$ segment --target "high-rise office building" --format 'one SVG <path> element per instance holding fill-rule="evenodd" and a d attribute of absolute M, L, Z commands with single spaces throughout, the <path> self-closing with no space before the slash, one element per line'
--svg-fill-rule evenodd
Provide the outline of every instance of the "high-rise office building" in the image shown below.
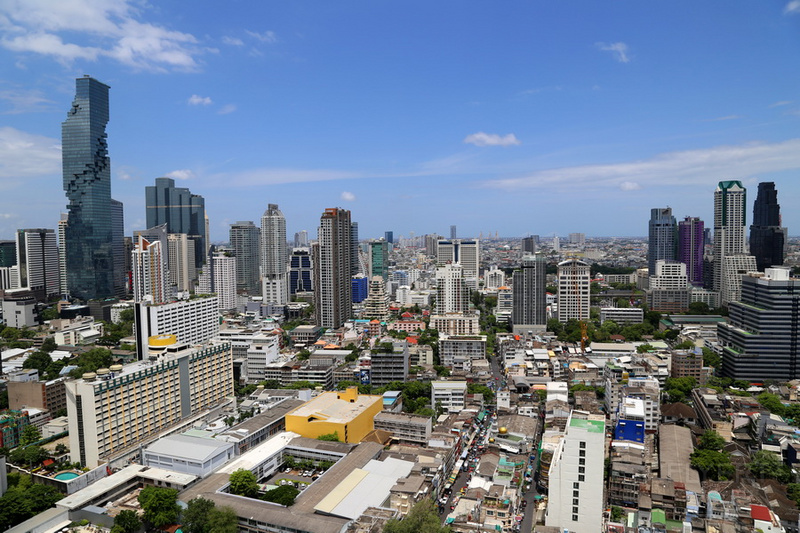
<path fill-rule="evenodd" d="M 455 225 L 451 225 L 450 228 L 450 239 L 456 239 L 457 237 L 457 226 Z"/>
<path fill-rule="evenodd" d="M 318 326 L 325 328 L 339 328 L 344 322 L 352 317 L 352 297 L 351 286 L 353 250 L 353 227 L 350 211 L 339 208 L 327 208 L 321 216 L 317 242 L 312 249 L 316 322 Z"/>
<path fill-rule="evenodd" d="M 450 263 L 457 263 L 461 265 L 463 269 L 463 275 L 466 283 L 473 290 L 477 290 L 478 286 L 480 251 L 479 240 L 456 239 L 454 240 L 440 240 L 437 244 L 437 265 L 441 266 Z"/>
<path fill-rule="evenodd" d="M 714 268 L 713 289 L 721 292 L 723 281 L 723 271 L 724 257 L 734 255 L 746 253 L 746 190 L 739 181 L 720 181 L 715 191 L 714 198 Z"/>
<path fill-rule="evenodd" d="M 145 191 L 146 201 L 146 221 L 148 228 L 166 223 L 168 233 L 180 233 L 187 234 L 188 238 L 195 241 L 195 268 L 201 269 L 207 258 L 209 241 L 207 231 L 207 218 L 205 212 L 205 202 L 202 196 L 191 193 L 188 188 L 180 187 L 175 187 L 175 182 L 172 178 L 161 177 L 155 179 L 155 186 L 147 186 Z"/>
<path fill-rule="evenodd" d="M 308 232 L 305 230 L 295 233 L 294 238 L 294 248 L 308 248 L 309 244 L 308 236 Z"/>
<path fill-rule="evenodd" d="M 513 300 L 512 323 L 516 325 L 543 325 L 547 324 L 546 303 L 546 263 L 543 254 L 523 256 L 521 268 L 513 273 Z"/>
<path fill-rule="evenodd" d="M 676 259 L 677 247 L 677 229 L 675 217 L 672 214 L 672 209 L 668 207 L 666 208 L 655 208 L 651 209 L 651 216 L 649 222 L 648 255 L 648 271 L 651 276 L 655 275 L 656 261 L 660 260 L 673 261 Z"/>
<path fill-rule="evenodd" d="M 597 488 L 603 486 L 605 449 L 605 418 L 601 415 L 596 415 L 581 411 L 573 410 L 568 418 L 564 436 L 558 444 L 550 467 L 549 498 L 544 524 L 560 530 L 581 533 L 595 532 L 603 518 L 604 491 Z"/>
<path fill-rule="evenodd" d="M 572 258 L 558 264 L 558 320 L 564 324 L 570 319 L 585 321 L 590 319 L 590 268 L 588 263 Z"/>
<path fill-rule="evenodd" d="M 351 276 L 354 276 L 360 273 L 366 273 L 362 267 L 359 257 L 359 243 L 358 222 L 351 222 Z"/>
<path fill-rule="evenodd" d="M 385 231 L 385 235 L 384 238 L 387 243 L 392 244 L 394 243 L 393 231 Z"/>
<path fill-rule="evenodd" d="M 689 282 L 695 286 L 703 286 L 703 261 L 705 236 L 704 231 L 704 222 L 697 217 L 687 217 L 678 223 L 678 260 L 686 265 L 687 274 Z"/>
<path fill-rule="evenodd" d="M 437 249 L 438 241 L 442 238 L 436 234 L 426 234 L 425 237 L 425 254 L 430 258 L 436 258 L 438 253 Z"/>
<path fill-rule="evenodd" d="M 723 349 L 722 358 L 722 374 L 730 378 L 762 382 L 768 379 L 783 382 L 800 377 L 800 279 L 792 278 L 788 268 L 769 268 L 763 273 L 753 273 L 743 276 L 740 301 L 729 302 L 729 320 L 718 324 L 718 338 Z"/>
<path fill-rule="evenodd" d="M 128 271 L 126 268 L 127 261 L 125 255 L 124 218 L 124 210 L 123 203 L 117 200 L 111 199 L 112 240 L 112 245 L 114 265 L 114 287 L 116 295 L 122 297 L 126 295 L 128 291 L 127 283 L 128 275 Z"/>
<path fill-rule="evenodd" d="M 12 267 L 17 264 L 16 253 L 16 240 L 2 240 L 0 243 L 0 268 L 8 267 Z"/>
<path fill-rule="evenodd" d="M 586 240 L 586 233 L 569 233 L 569 240 L 570 244 L 579 245 L 584 245 Z"/>
<path fill-rule="evenodd" d="M 763 271 L 768 267 L 783 265 L 784 259 L 784 248 L 787 236 L 787 230 L 781 226 L 780 207 L 777 200 L 777 193 L 774 182 L 763 182 L 758 185 L 757 195 L 754 204 L 753 223 L 750 227 L 750 253 L 755 257 L 758 270 Z"/>
<path fill-rule="evenodd" d="M 260 274 L 261 252 L 260 229 L 251 221 L 241 221 L 231 224 L 229 232 L 230 243 L 236 257 L 237 279 L 236 283 L 238 292 L 250 295 L 257 295 L 261 293 Z"/>
<path fill-rule="evenodd" d="M 522 239 L 521 246 L 521 251 L 523 256 L 536 253 L 539 242 L 539 235 L 531 235 Z"/>
<path fill-rule="evenodd" d="M 286 304 L 289 298 L 288 277 L 287 241 L 286 236 L 286 219 L 277 204 L 269 204 L 261 219 L 261 264 L 262 294 L 264 302 L 282 305 Z"/>
<path fill-rule="evenodd" d="M 16 231 L 17 287 L 31 290 L 39 301 L 45 301 L 50 297 L 58 295 L 60 291 L 60 274 L 58 250 L 56 235 L 54 229 L 21 229 Z"/>
<path fill-rule="evenodd" d="M 381 276 L 385 282 L 388 278 L 388 269 L 389 243 L 383 239 L 369 242 L 369 253 L 370 279 L 375 276 Z"/>
<path fill-rule="evenodd" d="M 115 293 L 114 217 L 112 213 L 110 163 L 105 129 L 109 119 L 109 109 L 108 86 L 88 76 L 76 79 L 76 94 L 66 119 L 62 124 L 62 156 L 63 184 L 68 200 L 69 223 L 65 230 L 67 285 L 72 297 L 84 300 L 112 297 Z"/>
<path fill-rule="evenodd" d="M 290 294 L 293 295 L 299 292 L 309 292 L 313 290 L 312 280 L 313 278 L 313 271 L 310 250 L 307 248 L 294 248 L 290 256 L 289 285 Z"/>
<path fill-rule="evenodd" d="M 166 269 L 166 251 L 164 247 L 165 239 L 163 241 L 159 239 L 149 240 L 140 234 L 137 239 L 137 243 L 132 253 L 133 279 L 133 286 L 134 302 L 138 303 L 144 301 L 154 304 L 161 304 L 166 302 L 170 293 Z"/>

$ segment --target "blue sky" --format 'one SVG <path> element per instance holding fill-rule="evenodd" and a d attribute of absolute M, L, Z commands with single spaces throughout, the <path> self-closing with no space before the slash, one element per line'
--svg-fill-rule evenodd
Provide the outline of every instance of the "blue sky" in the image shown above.
<path fill-rule="evenodd" d="M 54 227 L 66 204 L 60 168 L 60 129 L 74 94 L 74 79 L 87 73 L 111 86 L 111 121 L 108 128 L 114 197 L 124 202 L 127 234 L 144 226 L 144 187 L 165 174 L 205 198 L 214 242 L 227 240 L 228 225 L 238 220 L 259 220 L 268 203 L 278 203 L 286 216 L 289 234 L 306 228 L 313 238 L 323 209 L 338 206 L 350 209 L 363 237 L 449 232 L 456 223 L 460 236 L 586 233 L 590 236 L 645 236 L 650 208 L 669 205 L 677 217 L 700 216 L 711 226 L 714 188 L 719 180 L 740 179 L 747 185 L 751 204 L 758 181 L 776 181 L 784 222 L 794 236 L 800 229 L 800 0 L 619 2 L 337 1 L 249 1 L 0 0 L 0 238 L 10 238 L 19 227 Z"/>

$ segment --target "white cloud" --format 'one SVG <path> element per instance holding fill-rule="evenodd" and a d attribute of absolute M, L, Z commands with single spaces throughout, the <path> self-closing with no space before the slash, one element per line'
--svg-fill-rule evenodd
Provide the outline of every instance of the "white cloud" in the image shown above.
<path fill-rule="evenodd" d="M 60 175 L 61 169 L 61 149 L 59 140 L 43 136 L 31 134 L 11 127 L 0 127 L 0 186 L 23 185 L 21 178 L 49 175 Z"/>
<path fill-rule="evenodd" d="M 222 39 L 223 44 L 234 46 L 242 46 L 245 44 L 244 43 L 241 39 L 227 36 L 224 36 Z"/>
<path fill-rule="evenodd" d="M 196 58 L 202 51 L 197 45 L 197 40 L 193 35 L 168 29 L 161 26 L 140 20 L 140 3 L 133 0 L 60 0 L 56 2 L 49 0 L 4 0 L 0 5 L 0 46 L 16 52 L 46 55 L 67 64 L 77 59 L 93 61 L 106 57 L 135 68 L 159 71 L 171 69 L 196 70 L 198 66 Z M 92 46 L 86 44 L 81 39 L 91 40 Z"/>
<path fill-rule="evenodd" d="M 785 6 L 784 10 L 784 14 L 791 14 L 800 13 L 800 0 L 792 0 Z"/>
<path fill-rule="evenodd" d="M 17 218 L 18 216 L 17 214 L 13 213 L 0 213 L 0 219 L 8 219 Z"/>
<path fill-rule="evenodd" d="M 620 184 L 620 189 L 624 191 L 628 191 L 639 190 L 641 189 L 641 187 L 638 183 L 634 182 L 626 181 Z"/>
<path fill-rule="evenodd" d="M 181 169 L 175 170 L 170 172 L 166 174 L 166 177 L 172 178 L 178 180 L 186 180 L 194 178 L 195 176 L 194 172 L 188 169 Z"/>
<path fill-rule="evenodd" d="M 266 31 L 262 33 L 255 32 L 246 30 L 246 34 L 262 42 L 268 43 L 272 44 L 277 42 L 277 38 L 276 34 L 272 31 Z"/>
<path fill-rule="evenodd" d="M 340 197 L 342 201 L 352 202 L 356 200 L 356 196 L 351 192 L 345 191 L 341 193 Z"/>
<path fill-rule="evenodd" d="M 212 104 L 212 99 L 209 97 L 204 97 L 194 94 L 188 99 L 188 105 L 208 105 Z"/>
<path fill-rule="evenodd" d="M 784 101 L 779 101 L 774 103 L 769 106 L 771 108 L 783 106 L 792 104 L 795 101 L 787 100 L 782 100 Z"/>
<path fill-rule="evenodd" d="M 15 114 L 38 111 L 45 111 L 49 109 L 53 101 L 43 97 L 38 90 L 25 91 L 15 90 L 4 90 L 0 92 L 0 99 L 4 100 L 10 104 L 11 108 L 3 112 L 3 114 Z"/>
<path fill-rule="evenodd" d="M 222 115 L 229 114 L 236 111 L 238 107 L 234 104 L 225 104 L 218 112 L 218 114 Z"/>
<path fill-rule="evenodd" d="M 601 51 L 609 51 L 613 53 L 617 61 L 624 63 L 630 62 L 630 58 L 628 54 L 629 50 L 628 45 L 622 42 L 608 43 L 599 42 L 595 44 Z"/>
<path fill-rule="evenodd" d="M 477 146 L 509 146 L 522 144 L 513 133 L 502 136 L 497 134 L 488 134 L 484 132 L 478 132 L 467 136 L 463 141 L 465 144 L 473 144 Z"/>
<path fill-rule="evenodd" d="M 724 146 L 659 154 L 647 159 L 608 164 L 600 164 L 558 168 L 538 171 L 521 177 L 486 181 L 479 184 L 485 187 L 515 190 L 538 187 L 547 187 L 573 190 L 577 187 L 586 188 L 624 188 L 634 184 L 640 187 L 649 186 L 681 186 L 694 185 L 701 181 L 724 179 L 742 179 L 767 173 L 800 168 L 800 139 L 792 139 L 778 143 L 754 142 L 740 145 Z"/>

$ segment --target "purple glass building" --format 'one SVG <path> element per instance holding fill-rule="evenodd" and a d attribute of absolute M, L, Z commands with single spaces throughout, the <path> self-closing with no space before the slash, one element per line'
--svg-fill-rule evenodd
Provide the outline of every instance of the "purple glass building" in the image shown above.
<path fill-rule="evenodd" d="M 683 262 L 687 267 L 687 274 L 689 282 L 693 285 L 702 287 L 703 281 L 704 230 L 704 222 L 697 217 L 687 217 L 678 223 L 678 261 Z"/>

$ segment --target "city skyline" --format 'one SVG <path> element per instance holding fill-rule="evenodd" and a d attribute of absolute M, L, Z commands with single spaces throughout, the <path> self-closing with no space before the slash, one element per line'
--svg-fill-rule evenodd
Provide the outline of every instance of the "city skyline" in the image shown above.
<path fill-rule="evenodd" d="M 712 5 L 676 4 L 618 5 L 526 3 L 488 9 L 482 4 L 405 4 L 402 10 L 366 3 L 245 6 L 221 12 L 200 1 L 190 14 L 173 2 L 153 8 L 121 0 L 101 6 L 75 0 L 54 7 L 44 0 L 0 7 L 0 55 L 6 68 L 0 78 L 0 238 L 9 238 L 18 227 L 55 227 L 67 205 L 60 187 L 59 125 L 73 98 L 74 79 L 87 74 L 110 86 L 109 148 L 113 196 L 125 205 L 125 235 L 146 227 L 143 188 L 163 176 L 206 198 L 213 242 L 225 241 L 232 222 L 257 219 L 267 203 L 281 204 L 289 233 L 316 228 L 319 211 L 335 205 L 352 211 L 363 239 L 426 233 L 446 235 L 453 224 L 464 239 L 497 232 L 505 237 L 583 232 L 590 236 L 644 236 L 650 208 L 669 206 L 678 220 L 690 216 L 713 220 L 713 190 L 720 180 L 738 180 L 754 192 L 759 181 L 776 182 L 790 236 L 800 224 L 794 206 L 800 196 L 800 183 L 791 179 L 800 167 L 797 48 L 800 8 L 789 2 L 726 5 L 724 12 Z M 755 194 L 748 196 L 749 214 Z"/>

